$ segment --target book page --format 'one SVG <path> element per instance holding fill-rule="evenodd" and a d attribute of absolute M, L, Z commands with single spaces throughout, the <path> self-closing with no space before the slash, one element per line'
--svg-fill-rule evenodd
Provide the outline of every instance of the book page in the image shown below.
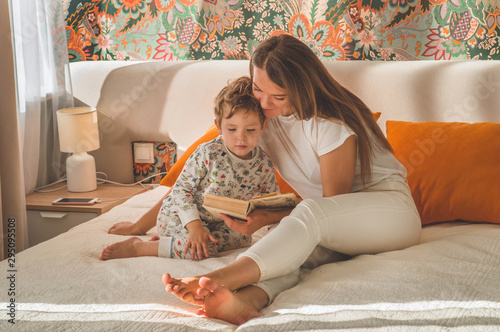
<path fill-rule="evenodd" d="M 246 214 L 243 214 L 237 213 L 233 211 L 223 209 L 215 207 L 211 207 L 207 206 L 204 205 L 203 207 L 215 217 L 220 219 L 219 213 L 221 213 L 229 216 L 233 218 L 241 220 L 246 221 Z"/>
<path fill-rule="evenodd" d="M 255 209 L 272 209 L 277 210 L 291 208 L 295 207 L 299 200 L 293 193 L 285 194 L 279 194 L 273 193 L 271 194 L 255 198 L 249 201 L 240 200 L 232 198 L 219 196 L 211 194 L 206 194 L 203 205 L 206 210 L 219 219 L 219 213 L 222 213 L 232 217 L 246 221 L 246 216 Z"/>
<path fill-rule="evenodd" d="M 249 206 L 249 202 L 242 200 L 209 194 L 206 194 L 203 205 L 203 207 L 213 215 L 219 219 L 218 213 L 223 213 L 233 217 L 246 220 L 246 216 Z"/>
<path fill-rule="evenodd" d="M 295 207 L 299 201 L 297 197 L 294 194 L 290 193 L 288 194 L 258 197 L 250 201 L 254 209 L 285 209 Z"/>

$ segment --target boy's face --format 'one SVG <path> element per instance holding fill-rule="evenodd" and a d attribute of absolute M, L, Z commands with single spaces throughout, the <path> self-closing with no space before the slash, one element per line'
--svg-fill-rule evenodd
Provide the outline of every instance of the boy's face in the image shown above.
<path fill-rule="evenodd" d="M 267 121 L 262 126 L 258 115 L 253 112 L 238 111 L 230 118 L 223 117 L 220 126 L 215 122 L 219 132 L 223 137 L 226 146 L 233 154 L 242 159 L 250 159 L 252 150 L 258 145 L 259 137 L 263 134 Z M 228 113 L 225 105 L 224 112 L 224 116 Z"/>

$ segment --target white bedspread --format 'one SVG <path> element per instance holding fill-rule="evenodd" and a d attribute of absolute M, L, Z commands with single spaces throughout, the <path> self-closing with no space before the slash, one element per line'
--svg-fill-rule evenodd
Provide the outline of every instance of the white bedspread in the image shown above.
<path fill-rule="evenodd" d="M 193 313 L 196 307 L 184 303 L 165 291 L 160 277 L 166 272 L 178 277 L 196 275 L 221 267 L 235 259 L 238 251 L 229 252 L 221 257 L 197 262 L 148 257 L 102 261 L 98 260 L 102 249 L 109 244 L 127 238 L 107 234 L 107 228 L 119 221 L 134 221 L 167 191 L 164 186 L 132 198 L 116 208 L 49 241 L 40 244 L 17 255 L 16 304 L 16 330 L 23 331 L 268 331 L 344 330 L 355 331 L 421 330 L 496 331 L 500 329 L 500 225 L 454 223 L 424 227 L 420 244 L 408 249 L 376 255 L 363 255 L 346 261 L 324 265 L 307 274 L 299 285 L 279 295 L 273 303 L 262 311 L 262 316 L 239 327 L 219 320 L 200 318 Z M 2 278 L 0 331 L 13 327 L 7 322 L 8 279 Z M 5 275 L 8 269 L 7 261 L 1 261 L 0 266 Z"/>

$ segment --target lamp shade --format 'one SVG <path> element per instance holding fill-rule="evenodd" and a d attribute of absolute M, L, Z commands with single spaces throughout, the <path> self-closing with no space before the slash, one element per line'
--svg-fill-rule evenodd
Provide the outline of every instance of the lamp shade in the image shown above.
<path fill-rule="evenodd" d="M 100 147 L 99 140 L 99 136 L 97 116 L 97 112 L 94 108 L 88 107 L 75 107 L 63 109 L 57 111 L 58 130 L 59 134 L 60 150 L 63 152 L 73 153 L 93 151 Z"/>

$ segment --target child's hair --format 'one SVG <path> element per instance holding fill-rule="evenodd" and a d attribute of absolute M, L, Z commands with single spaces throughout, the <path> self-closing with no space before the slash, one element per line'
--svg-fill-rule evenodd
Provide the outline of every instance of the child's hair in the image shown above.
<path fill-rule="evenodd" d="M 215 99 L 214 115 L 219 126 L 221 125 L 223 117 L 224 118 L 230 119 L 235 113 L 240 111 L 249 112 L 254 112 L 259 116 L 262 126 L 266 120 L 259 102 L 253 95 L 251 78 L 247 77 L 241 77 L 229 82 L 218 94 Z M 228 113 L 224 115 L 224 109 L 227 108 Z"/>

